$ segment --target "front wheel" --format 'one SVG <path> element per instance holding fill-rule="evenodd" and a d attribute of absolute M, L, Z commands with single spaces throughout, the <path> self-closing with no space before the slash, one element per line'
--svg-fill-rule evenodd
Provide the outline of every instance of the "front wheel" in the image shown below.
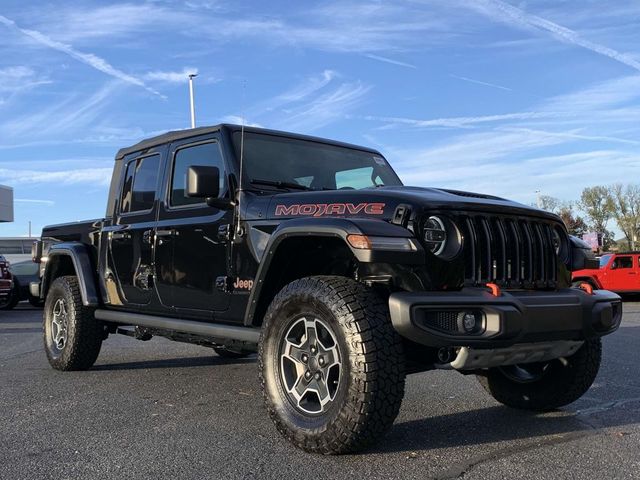
<path fill-rule="evenodd" d="M 102 323 L 94 318 L 93 309 L 83 305 L 78 281 L 75 276 L 64 276 L 56 279 L 47 293 L 44 311 L 44 344 L 47 357 L 51 366 L 58 370 L 86 370 L 93 365 L 99 354 L 104 334 Z"/>
<path fill-rule="evenodd" d="M 361 450 L 376 441 L 390 428 L 398 413 L 404 392 L 405 373 L 402 341 L 392 327 L 386 302 L 372 290 L 350 279 L 340 277 L 320 276 L 297 280 L 285 286 L 272 302 L 265 317 L 259 351 L 259 370 L 268 412 L 280 433 L 297 447 L 311 453 L 338 454 Z"/>
<path fill-rule="evenodd" d="M 488 369 L 484 374 L 478 375 L 478 379 L 482 386 L 499 402 L 510 407 L 527 410 L 540 411 L 549 411 L 576 401 L 590 388 L 596 377 L 599 369 L 601 358 L 601 339 L 587 340 L 576 353 L 569 357 L 554 360 L 547 362 L 497 367 Z"/>

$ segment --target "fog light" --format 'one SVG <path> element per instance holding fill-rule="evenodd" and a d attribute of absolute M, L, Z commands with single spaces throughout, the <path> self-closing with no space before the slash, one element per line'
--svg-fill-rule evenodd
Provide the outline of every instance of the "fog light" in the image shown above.
<path fill-rule="evenodd" d="M 463 327 L 466 332 L 471 332 L 475 330 L 476 328 L 476 316 L 472 313 L 468 312 L 463 314 L 462 323 L 463 323 Z"/>
<path fill-rule="evenodd" d="M 480 333 L 483 329 L 483 316 L 481 312 L 477 311 L 464 311 L 460 313 L 458 319 L 458 324 L 465 333 L 471 334 L 475 334 Z"/>

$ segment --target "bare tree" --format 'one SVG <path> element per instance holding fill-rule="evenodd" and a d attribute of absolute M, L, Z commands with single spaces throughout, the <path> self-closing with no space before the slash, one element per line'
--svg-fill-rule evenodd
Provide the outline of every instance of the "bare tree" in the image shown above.
<path fill-rule="evenodd" d="M 640 185 L 634 184 L 625 185 L 619 183 L 611 186 L 609 190 L 613 205 L 613 210 L 612 214 L 627 240 L 628 248 L 635 251 L 635 245 L 640 227 Z"/>
<path fill-rule="evenodd" d="M 615 209 L 613 200 L 607 187 L 603 186 L 586 187 L 582 192 L 580 200 L 578 204 L 580 209 L 585 213 L 589 222 L 589 226 L 597 233 L 602 234 L 603 242 L 603 249 L 608 250 L 612 244 L 613 234 L 607 228 L 608 223 L 612 216 Z"/>

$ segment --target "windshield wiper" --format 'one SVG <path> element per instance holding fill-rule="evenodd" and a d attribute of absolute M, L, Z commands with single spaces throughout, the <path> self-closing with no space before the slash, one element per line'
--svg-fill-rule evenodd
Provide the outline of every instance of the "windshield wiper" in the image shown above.
<path fill-rule="evenodd" d="M 301 190 L 305 190 L 310 191 L 315 189 L 307 186 L 292 182 L 280 181 L 275 181 L 259 179 L 253 179 L 249 182 L 252 184 L 259 185 L 271 186 L 279 188 L 296 189 Z"/>

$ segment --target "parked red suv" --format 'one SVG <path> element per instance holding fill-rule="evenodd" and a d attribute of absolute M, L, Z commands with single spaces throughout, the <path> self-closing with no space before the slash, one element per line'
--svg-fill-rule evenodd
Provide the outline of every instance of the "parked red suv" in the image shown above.
<path fill-rule="evenodd" d="M 627 293 L 640 292 L 640 252 L 630 252 L 632 253 L 610 254 L 603 255 L 600 260 L 600 265 L 599 269 L 588 269 L 573 271 L 572 278 L 575 283 L 580 283 L 584 282 L 588 283 L 595 289 L 603 289 L 616 292 Z"/>

